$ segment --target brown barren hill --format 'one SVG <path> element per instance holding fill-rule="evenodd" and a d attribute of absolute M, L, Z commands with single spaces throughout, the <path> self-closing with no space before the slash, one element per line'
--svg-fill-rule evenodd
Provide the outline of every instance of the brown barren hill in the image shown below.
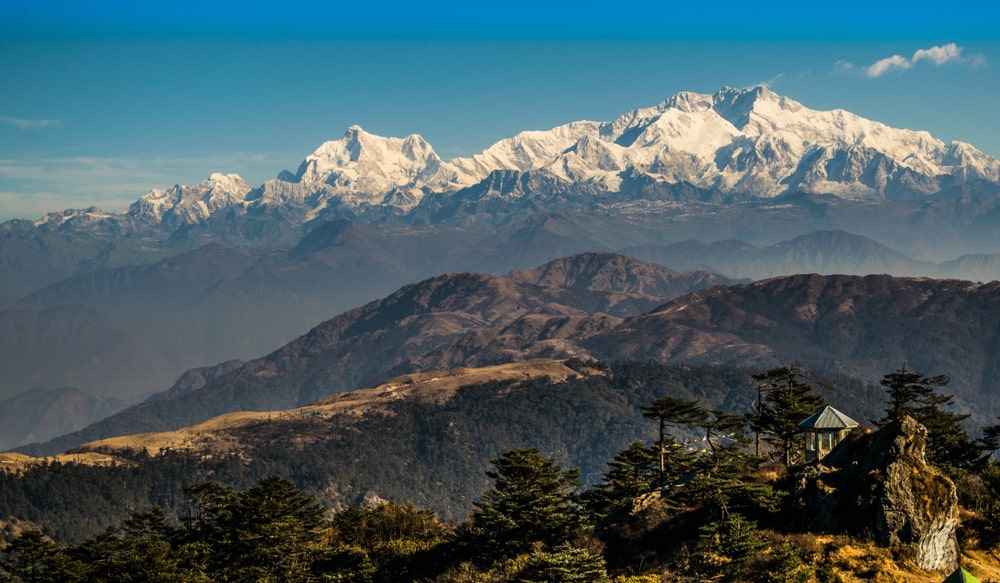
<path fill-rule="evenodd" d="M 120 452 L 145 451 L 154 456 L 167 451 L 189 451 L 205 455 L 237 452 L 248 455 L 246 444 L 239 438 L 243 431 L 265 424 L 273 426 L 288 426 L 292 429 L 301 421 L 337 419 L 343 421 L 356 420 L 371 412 L 385 412 L 387 404 L 400 400 L 415 400 L 440 404 L 449 400 L 460 387 L 492 381 L 525 380 L 544 377 L 556 382 L 582 375 L 561 361 L 538 359 L 530 361 L 482 368 L 460 368 L 401 376 L 374 387 L 329 396 L 306 406 L 282 411 L 249 411 L 228 413 L 191 426 L 172 431 L 115 437 L 91 442 L 72 449 L 67 456 L 108 456 Z M 3 454 L 17 456 L 17 462 L 24 464 L 33 459 L 19 454 Z M 600 374 L 595 369 L 589 374 Z"/>

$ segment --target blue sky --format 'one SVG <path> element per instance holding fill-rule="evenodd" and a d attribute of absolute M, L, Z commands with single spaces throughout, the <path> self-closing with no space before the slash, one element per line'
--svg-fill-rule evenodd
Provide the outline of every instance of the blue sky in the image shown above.
<path fill-rule="evenodd" d="M 780 3 L 575 2 L 571 4 L 518 1 L 495 4 L 460 2 L 195 2 L 7 1 L 0 4 L 0 218 L 37 218 L 45 212 L 94 205 L 117 212 L 151 188 L 199 182 L 215 171 L 238 173 L 255 185 L 297 164 L 323 141 L 339 138 L 351 123 L 381 135 L 423 134 L 444 159 L 478 152 L 497 140 L 525 129 L 545 129 L 576 119 L 609 120 L 633 108 L 652 105 L 678 91 L 713 92 L 724 86 L 742 87 L 763 83 L 813 109 L 841 108 L 899 127 L 928 130 L 939 139 L 968 141 L 993 156 L 1000 156 L 1000 15 L 992 2 L 842 2 L 806 7 Z"/>

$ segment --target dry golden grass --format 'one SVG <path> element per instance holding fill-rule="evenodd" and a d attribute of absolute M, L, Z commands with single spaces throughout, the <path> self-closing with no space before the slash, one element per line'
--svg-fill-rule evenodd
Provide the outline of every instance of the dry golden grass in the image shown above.
<path fill-rule="evenodd" d="M 142 451 L 155 455 L 168 451 L 196 451 L 204 454 L 241 452 L 242 447 L 235 431 L 261 423 L 290 421 L 306 418 L 360 417 L 369 412 L 387 411 L 386 405 L 396 400 L 405 399 L 442 403 L 453 397 L 461 386 L 490 381 L 547 377 L 559 381 L 580 375 L 560 361 L 545 359 L 537 359 L 524 362 L 478 368 L 457 368 L 446 371 L 412 374 L 398 377 L 376 387 L 333 395 L 306 406 L 284 411 L 228 413 L 179 430 L 117 437 L 91 442 L 72 449 L 73 453 L 91 452 Z"/>
<path fill-rule="evenodd" d="M 121 460 L 112 455 L 96 452 L 87 452 L 60 454 L 53 456 L 38 458 L 12 452 L 10 453 L 0 453 L 0 471 L 12 472 L 16 473 L 24 471 L 32 467 L 52 462 L 65 463 L 74 463 L 87 465 L 106 466 L 121 462 Z"/>
<path fill-rule="evenodd" d="M 939 583 L 950 573 L 929 571 L 918 568 L 912 561 L 900 556 L 891 549 L 837 535 L 803 535 L 813 537 L 817 546 L 825 551 L 843 583 L 873 582 L 878 583 Z M 960 558 L 961 566 L 983 581 L 1000 581 L 1000 558 L 995 553 L 979 550 L 962 551 Z"/>
<path fill-rule="evenodd" d="M 963 568 L 984 582 L 991 581 L 995 582 L 1000 581 L 1000 556 L 996 552 L 980 550 L 974 550 L 963 553 L 961 560 Z"/>

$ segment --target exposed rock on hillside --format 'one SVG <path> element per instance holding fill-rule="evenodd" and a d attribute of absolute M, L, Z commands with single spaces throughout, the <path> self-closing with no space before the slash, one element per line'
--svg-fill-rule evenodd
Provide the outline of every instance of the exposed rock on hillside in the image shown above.
<path fill-rule="evenodd" d="M 909 548 L 916 564 L 925 570 L 951 570 L 957 567 L 957 548 L 956 535 L 958 502 L 955 483 L 924 461 L 926 429 L 909 416 L 874 433 L 854 432 L 817 465 L 808 467 L 798 479 L 797 501 L 802 507 L 803 526 L 811 529 L 871 536 L 879 545 Z"/>

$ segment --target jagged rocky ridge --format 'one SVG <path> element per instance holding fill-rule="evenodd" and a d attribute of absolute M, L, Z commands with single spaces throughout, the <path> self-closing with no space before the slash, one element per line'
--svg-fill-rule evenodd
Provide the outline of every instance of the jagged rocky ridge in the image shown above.
<path fill-rule="evenodd" d="M 109 221 L 122 231 L 152 227 L 168 230 L 214 218 L 233 221 L 236 215 L 266 215 L 280 208 L 282 219 L 301 224 L 333 214 L 374 218 L 407 213 L 426 218 L 440 217 L 442 209 L 461 202 L 558 200 L 588 206 L 648 198 L 723 200 L 766 198 L 798 192 L 831 194 L 850 199 L 887 200 L 917 199 L 969 185 L 1000 184 L 1000 162 L 962 142 L 943 143 L 926 132 L 892 128 L 842 110 L 816 111 L 762 87 L 743 89 L 725 88 L 712 95 L 681 92 L 652 107 L 636 109 L 608 122 L 576 121 L 543 131 L 526 131 L 502 140 L 472 157 L 444 161 L 423 138 L 414 134 L 402 139 L 375 136 L 354 125 L 340 139 L 324 143 L 305 159 L 295 173 L 285 172 L 255 188 L 236 175 L 216 173 L 198 185 L 149 191 L 120 216 L 91 209 L 49 214 L 36 224 L 60 225 L 69 220 L 83 223 Z"/>

